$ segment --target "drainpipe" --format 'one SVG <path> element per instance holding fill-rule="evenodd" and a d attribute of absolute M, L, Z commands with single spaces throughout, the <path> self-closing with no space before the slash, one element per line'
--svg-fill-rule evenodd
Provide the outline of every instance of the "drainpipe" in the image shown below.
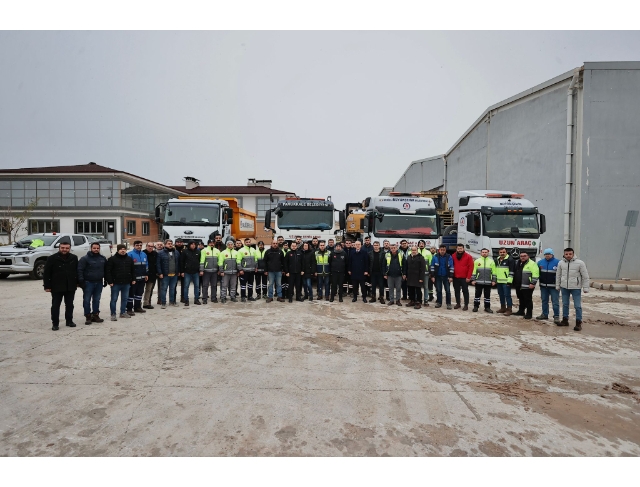
<path fill-rule="evenodd" d="M 571 200 L 572 174 L 572 142 L 573 120 L 573 91 L 579 75 L 579 69 L 576 69 L 569 86 L 567 94 L 567 121 L 566 144 L 566 153 L 565 166 L 566 170 L 565 183 L 565 198 L 564 221 L 564 248 L 570 247 L 571 242 L 570 229 Z"/>
<path fill-rule="evenodd" d="M 443 190 L 446 191 L 447 191 L 447 162 L 446 155 L 443 155 L 442 158 L 444 162 L 444 171 L 443 186 Z"/>

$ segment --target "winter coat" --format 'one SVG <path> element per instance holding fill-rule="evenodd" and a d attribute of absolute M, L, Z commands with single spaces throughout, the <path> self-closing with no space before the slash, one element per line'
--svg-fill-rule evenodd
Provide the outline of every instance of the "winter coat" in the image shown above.
<path fill-rule="evenodd" d="M 256 273 L 264 273 L 265 271 L 265 265 L 264 256 L 268 248 L 263 248 L 265 249 L 261 250 L 259 248 L 255 249 L 256 265 Z"/>
<path fill-rule="evenodd" d="M 351 279 L 356 280 L 361 280 L 365 279 L 364 273 L 369 271 L 369 255 L 367 251 L 361 248 L 361 251 L 354 250 L 351 254 L 350 259 L 348 264 L 348 268 L 351 273 Z"/>
<path fill-rule="evenodd" d="M 264 255 L 264 266 L 265 272 L 283 272 L 284 266 L 284 255 L 282 249 L 278 248 L 274 249 L 270 247 L 266 251 Z"/>
<path fill-rule="evenodd" d="M 419 253 L 415 255 L 409 254 L 407 260 L 406 273 L 408 286 L 417 287 L 422 287 L 424 284 L 426 269 L 426 263 L 424 257 Z"/>
<path fill-rule="evenodd" d="M 182 251 L 181 258 L 181 273 L 192 274 L 199 273 L 200 269 L 200 250 L 196 249 L 192 250 L 188 248 Z"/>
<path fill-rule="evenodd" d="M 570 289 L 582 289 L 587 292 L 590 286 L 590 281 L 586 266 L 584 262 L 574 256 L 569 262 L 564 257 L 558 266 L 555 285 L 557 290 L 561 288 Z"/>
<path fill-rule="evenodd" d="M 169 252 L 167 248 L 158 253 L 157 258 L 157 274 L 162 274 L 165 278 L 169 273 Z M 175 274 L 179 274 L 181 272 L 180 269 L 181 253 L 174 249 L 173 250 L 173 257 L 175 265 Z"/>
<path fill-rule="evenodd" d="M 90 251 L 79 260 L 77 270 L 77 279 L 79 286 L 84 287 L 84 282 L 95 282 L 102 283 L 104 279 L 107 260 L 102 254 L 94 254 Z"/>
<path fill-rule="evenodd" d="M 78 270 L 78 260 L 76 255 L 69 253 L 64 259 L 60 252 L 59 252 L 48 257 L 45 264 L 43 279 L 44 289 L 51 289 L 52 292 L 66 292 L 73 291 L 77 288 Z"/>
<path fill-rule="evenodd" d="M 472 281 L 478 285 L 491 285 L 496 282 L 496 267 L 495 262 L 492 257 L 486 256 L 488 257 L 480 257 L 475 260 L 474 264 Z"/>
<path fill-rule="evenodd" d="M 314 250 L 310 249 L 302 252 L 303 256 L 302 263 L 302 272 L 304 272 L 304 278 L 310 278 L 315 274 L 316 270 L 316 256 Z"/>
<path fill-rule="evenodd" d="M 291 251 L 286 254 L 284 261 L 284 272 L 292 274 L 299 274 L 302 270 L 302 260 L 303 256 L 300 250 L 296 249 Z"/>
<path fill-rule="evenodd" d="M 369 263 L 369 275 L 383 275 L 383 262 L 385 253 L 381 249 L 378 253 L 374 251 L 369 254 L 370 258 Z"/>
<path fill-rule="evenodd" d="M 331 252 L 329 260 L 331 274 L 336 274 L 345 273 L 347 269 L 347 254 L 343 250 L 337 251 L 338 250 Z"/>
<path fill-rule="evenodd" d="M 135 269 L 136 280 L 144 280 L 145 277 L 148 276 L 148 264 L 147 255 L 142 251 L 138 251 L 134 249 L 127 253 L 132 259 L 134 263 Z"/>
<path fill-rule="evenodd" d="M 474 265 L 474 261 L 471 255 L 465 251 L 459 259 L 458 258 L 457 252 L 452 255 L 452 258 L 454 265 L 453 277 L 460 278 L 471 279 L 473 272 Z M 432 256 L 432 259 L 436 256 Z"/>
<path fill-rule="evenodd" d="M 520 260 L 518 260 L 515 265 L 513 284 L 515 288 L 525 289 L 529 289 L 529 285 L 536 285 L 539 277 L 539 269 L 536 263 L 533 260 L 529 259 L 524 263 Z"/>
<path fill-rule="evenodd" d="M 216 247 L 206 246 L 200 253 L 200 272 L 211 273 L 217 273 L 219 268 L 218 263 L 220 252 Z"/>
<path fill-rule="evenodd" d="M 431 263 L 430 269 L 430 273 L 431 277 L 436 277 L 438 276 L 443 277 L 454 278 L 454 262 L 450 254 L 446 254 L 443 256 L 441 256 L 438 251 L 433 257 Z"/>
<path fill-rule="evenodd" d="M 157 263 L 158 251 L 154 250 L 150 252 L 145 249 L 143 252 L 147 255 L 148 265 L 148 282 L 156 282 L 157 276 Z"/>
<path fill-rule="evenodd" d="M 383 275 L 393 277 L 397 277 L 406 276 L 406 269 L 407 261 L 399 251 L 395 255 L 391 252 L 384 255 L 383 262 Z"/>
<path fill-rule="evenodd" d="M 497 284 L 512 284 L 514 276 L 515 266 L 515 260 L 511 256 L 507 255 L 501 262 L 499 258 L 495 259 L 496 269 L 495 268 L 496 276 L 496 280 Z"/>
<path fill-rule="evenodd" d="M 238 270 L 249 272 L 255 272 L 256 268 L 257 259 L 256 254 L 256 250 L 251 247 L 243 246 L 238 252 Z"/>
<path fill-rule="evenodd" d="M 136 280 L 134 261 L 128 254 L 121 255 L 117 253 L 108 259 L 105 271 L 105 279 L 108 284 L 130 284 Z"/>
<path fill-rule="evenodd" d="M 554 257 L 549 260 L 542 258 L 537 264 L 539 268 L 540 274 L 539 282 L 541 287 L 549 287 L 554 288 L 556 285 L 556 278 L 558 266 L 560 261 Z"/>
<path fill-rule="evenodd" d="M 221 252 L 218 259 L 219 271 L 229 275 L 233 275 L 237 274 L 238 268 L 238 254 L 235 249 L 231 249 L 225 248 L 225 250 Z"/>

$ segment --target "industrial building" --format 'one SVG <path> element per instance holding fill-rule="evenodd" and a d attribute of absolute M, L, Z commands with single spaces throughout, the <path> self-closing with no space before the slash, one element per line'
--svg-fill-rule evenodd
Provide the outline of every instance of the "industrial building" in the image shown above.
<path fill-rule="evenodd" d="M 438 189 L 448 191 L 450 206 L 457 210 L 457 192 L 466 189 L 508 190 L 522 193 L 546 215 L 547 231 L 541 238 L 544 247 L 552 247 L 560 259 L 563 247 L 574 247 L 577 255 L 586 262 L 592 276 L 606 279 L 615 277 L 626 231 L 625 220 L 628 210 L 640 210 L 640 62 L 586 62 L 583 66 L 565 73 L 488 108 L 446 153 L 412 162 L 394 186 L 393 191 L 412 192 Z M 640 279 L 640 261 L 636 254 L 640 244 L 640 229 L 632 227 L 620 277 Z"/>

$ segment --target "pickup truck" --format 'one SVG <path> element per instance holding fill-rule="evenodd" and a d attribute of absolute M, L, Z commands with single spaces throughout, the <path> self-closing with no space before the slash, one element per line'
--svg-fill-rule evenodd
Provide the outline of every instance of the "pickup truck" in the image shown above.
<path fill-rule="evenodd" d="M 5 279 L 11 274 L 28 274 L 33 279 L 43 279 L 44 267 L 47 257 L 57 252 L 60 242 L 71 242 L 71 252 L 80 259 L 90 251 L 91 238 L 84 235 L 64 233 L 42 233 L 29 235 L 14 244 L 0 247 L 0 279 Z M 106 243 L 100 243 L 101 254 L 108 258 L 112 255 L 111 245 Z M 31 245 L 34 240 L 41 240 L 40 245 L 34 248 Z"/>

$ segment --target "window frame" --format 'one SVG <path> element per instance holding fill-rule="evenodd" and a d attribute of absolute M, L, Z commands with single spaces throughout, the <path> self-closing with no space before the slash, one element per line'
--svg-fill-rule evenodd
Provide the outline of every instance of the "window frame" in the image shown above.
<path fill-rule="evenodd" d="M 142 235 L 145 236 L 149 236 L 150 234 L 150 222 L 146 221 L 148 222 L 143 221 L 142 224 Z M 145 230 L 145 225 L 146 227 L 146 233 Z"/>
<path fill-rule="evenodd" d="M 29 234 L 42 233 L 60 233 L 60 219 L 49 219 L 45 220 L 43 219 L 33 218 L 28 220 L 28 227 Z M 50 228 L 48 231 L 47 228 L 48 224 L 51 227 L 53 224 L 57 224 L 57 229 Z M 35 231 L 33 230 L 32 225 L 36 222 L 37 226 Z M 44 230 L 41 230 L 40 225 L 41 223 L 44 224 Z"/>
<path fill-rule="evenodd" d="M 136 235 L 137 230 L 136 226 L 137 222 L 134 220 L 128 220 L 127 219 L 126 224 L 127 235 Z M 130 228 L 133 228 L 133 232 L 130 232 Z"/>

